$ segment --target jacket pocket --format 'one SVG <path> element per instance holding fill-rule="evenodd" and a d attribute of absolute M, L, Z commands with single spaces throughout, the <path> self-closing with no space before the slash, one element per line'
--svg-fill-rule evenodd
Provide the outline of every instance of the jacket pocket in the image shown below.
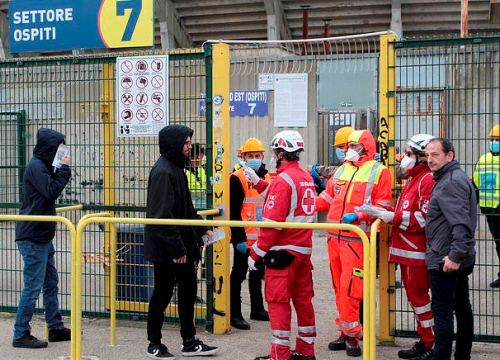
<path fill-rule="evenodd" d="M 265 271 L 265 297 L 267 302 L 290 302 L 290 296 L 288 284 L 288 280 L 289 268 L 281 269 L 275 269 L 267 267 Z"/>
<path fill-rule="evenodd" d="M 364 183 L 353 183 L 348 191 L 348 198 L 347 202 L 354 205 L 362 205 L 364 202 L 365 193 L 366 189 L 366 184 Z"/>
<path fill-rule="evenodd" d="M 363 278 L 359 276 L 361 275 L 359 274 L 355 274 L 356 270 L 360 271 L 357 269 L 353 269 L 353 273 L 351 275 L 350 281 L 348 289 L 348 296 L 352 298 L 360 301 L 363 300 Z"/>

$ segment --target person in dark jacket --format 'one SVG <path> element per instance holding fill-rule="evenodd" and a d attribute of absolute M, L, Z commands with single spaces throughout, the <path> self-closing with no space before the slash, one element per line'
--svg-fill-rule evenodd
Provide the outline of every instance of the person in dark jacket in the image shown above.
<path fill-rule="evenodd" d="M 49 342 L 70 341 L 70 330 L 64 327 L 59 307 L 58 296 L 58 276 L 54 258 L 55 251 L 52 241 L 55 235 L 55 223 L 49 222 L 16 222 L 16 243 L 23 259 L 23 275 L 24 285 L 18 307 L 14 327 L 13 346 L 25 348 L 43 348 L 48 346 L 47 342 L 42 341 L 31 335 L 31 328 L 29 324 L 32 318 L 36 302 L 43 287 L 43 302 L 45 310 L 45 317 L 49 330 Z M 33 156 L 26 169 L 23 179 L 23 193 L 22 204 L 19 214 L 24 215 L 55 215 L 55 203 L 70 179 L 69 157 L 63 158 L 61 166 L 54 170 L 52 163 L 60 144 L 64 143 L 64 135 L 56 131 L 46 128 L 40 128 L 37 133 L 37 142 L 33 152 Z"/>
<path fill-rule="evenodd" d="M 149 305 L 147 328 L 149 344 L 147 351 L 148 356 L 153 358 L 170 359 L 175 358 L 161 342 L 161 330 L 164 319 L 164 312 L 172 297 L 174 286 L 177 282 L 178 294 L 178 308 L 181 327 L 180 332 L 183 340 L 182 355 L 187 356 L 209 355 L 217 353 L 218 348 L 207 345 L 195 337 L 194 316 L 194 308 L 197 292 L 197 284 L 196 265 L 201 258 L 200 249 L 202 235 L 212 236 L 212 232 L 205 227 L 146 225 L 145 230 L 144 252 L 146 259 L 154 264 L 154 289 Z M 194 130 L 182 125 L 170 125 L 160 130 L 159 137 L 160 157 L 150 171 L 148 182 L 146 214 L 148 218 L 201 219 L 194 209 L 184 169 L 188 162 L 192 145 L 191 140 Z"/>
<path fill-rule="evenodd" d="M 432 360 L 447 360 L 451 358 L 454 329 L 453 312 L 457 319 L 457 326 L 455 356 L 455 360 L 470 360 L 470 356 L 473 337 L 473 316 L 469 296 L 468 276 L 472 273 L 475 261 L 475 240 L 474 236 L 477 223 L 477 211 L 475 190 L 472 183 L 466 173 L 460 169 L 460 164 L 454 159 L 455 153 L 452 143 L 445 139 L 439 138 L 430 141 L 425 150 L 428 160 L 429 167 L 433 173 L 435 184 L 429 204 L 425 227 L 427 239 L 426 261 L 429 273 L 432 296 L 431 307 L 434 318 L 435 341 Z"/>

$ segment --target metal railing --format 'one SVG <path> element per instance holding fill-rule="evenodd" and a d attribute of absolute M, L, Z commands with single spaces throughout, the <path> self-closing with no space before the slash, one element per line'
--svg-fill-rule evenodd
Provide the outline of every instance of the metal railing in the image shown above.
<path fill-rule="evenodd" d="M 72 318 L 71 336 L 72 340 L 71 347 L 71 360 L 82 360 L 82 311 L 81 307 L 82 287 L 82 274 L 81 263 L 83 236 L 87 226 L 94 223 L 105 224 L 111 224 L 111 246 L 110 253 L 111 279 L 110 300 L 111 304 L 110 311 L 110 342 L 113 347 L 116 343 L 116 309 L 114 305 L 116 297 L 116 224 L 168 225 L 173 226 L 202 226 L 225 227 L 245 227 L 301 229 L 322 230 L 345 230 L 354 232 L 360 237 L 363 243 L 363 250 L 364 260 L 363 264 L 364 272 L 363 292 L 364 294 L 363 311 L 365 315 L 363 360 L 374 360 L 376 356 L 376 344 L 375 340 L 376 332 L 375 314 L 376 268 L 376 239 L 377 229 L 380 221 L 376 221 L 372 226 L 370 241 L 364 231 L 357 226 L 346 224 L 290 223 L 215 220 L 156 219 L 146 218 L 126 218 L 92 216 L 80 219 L 76 229 L 76 240 L 73 258 L 77 259 L 72 276 L 72 289 L 74 289 L 71 313 L 75 315 Z"/>

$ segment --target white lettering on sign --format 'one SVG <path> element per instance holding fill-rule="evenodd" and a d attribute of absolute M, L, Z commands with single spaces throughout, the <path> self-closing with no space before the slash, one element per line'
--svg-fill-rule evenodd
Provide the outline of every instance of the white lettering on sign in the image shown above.
<path fill-rule="evenodd" d="M 57 8 L 55 9 L 29 10 L 23 11 L 18 11 L 14 12 L 13 17 L 13 24 L 32 24 L 50 22 L 56 22 L 73 21 L 73 8 Z"/>
<path fill-rule="evenodd" d="M 56 27 L 45 27 L 43 28 L 32 28 L 26 29 L 20 30 L 22 29 L 16 29 L 13 34 L 14 40 L 17 42 L 23 41 L 46 40 L 56 40 Z"/>

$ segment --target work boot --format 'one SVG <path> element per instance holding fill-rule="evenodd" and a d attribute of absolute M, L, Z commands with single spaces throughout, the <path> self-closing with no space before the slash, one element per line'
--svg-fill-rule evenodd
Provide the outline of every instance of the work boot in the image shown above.
<path fill-rule="evenodd" d="M 64 327 L 60 329 L 51 329 L 49 330 L 48 341 L 51 342 L 55 342 L 70 341 L 71 339 L 71 333 L 70 329 Z"/>
<path fill-rule="evenodd" d="M 493 288 L 500 288 L 500 277 L 498 278 L 492 282 L 490 283 L 490 287 Z"/>
<path fill-rule="evenodd" d="M 361 356 L 361 349 L 359 345 L 359 340 L 356 338 L 347 336 L 346 341 L 346 354 L 349 356 L 353 357 L 357 357 Z"/>
<path fill-rule="evenodd" d="M 231 318 L 230 322 L 231 326 L 241 330 L 250 330 L 250 324 L 240 315 L 241 316 L 233 317 Z"/>
<path fill-rule="evenodd" d="M 417 341 L 410 349 L 404 350 L 400 350 L 398 353 L 399 358 L 404 359 L 412 359 L 420 355 L 426 351 L 427 350 L 424 343 L 421 341 Z"/>
<path fill-rule="evenodd" d="M 269 317 L 268 312 L 264 309 L 262 309 L 258 311 L 252 311 L 250 314 L 250 319 L 260 321 L 269 321 Z"/>
<path fill-rule="evenodd" d="M 346 341 L 347 337 L 345 334 L 341 333 L 341 335 L 335 340 L 329 343 L 328 346 L 329 350 L 334 351 L 345 350 L 346 348 Z"/>
<path fill-rule="evenodd" d="M 295 352 L 292 352 L 290 360 L 316 360 L 316 357 L 314 356 L 306 355 Z"/>
<path fill-rule="evenodd" d="M 32 349 L 41 348 L 46 348 L 49 344 L 45 341 L 40 340 L 28 333 L 28 334 L 17 340 L 13 340 L 12 346 L 18 348 L 28 348 Z"/>
<path fill-rule="evenodd" d="M 260 356 L 255 358 L 254 360 L 269 360 L 271 359 L 270 355 L 266 355 L 264 356 Z"/>

